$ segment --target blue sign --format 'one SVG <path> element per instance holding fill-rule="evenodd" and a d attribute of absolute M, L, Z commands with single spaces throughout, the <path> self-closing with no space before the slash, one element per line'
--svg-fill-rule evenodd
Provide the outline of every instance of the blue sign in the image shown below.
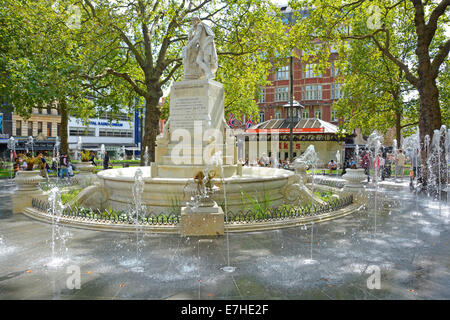
<path fill-rule="evenodd" d="M 95 121 L 90 121 L 91 126 L 92 125 L 96 125 L 111 126 L 122 127 L 123 125 L 123 123 L 113 123 L 98 121 L 99 122 Z"/>
<path fill-rule="evenodd" d="M 3 132 L 3 113 L 0 113 L 0 134 L 4 133 Z"/>

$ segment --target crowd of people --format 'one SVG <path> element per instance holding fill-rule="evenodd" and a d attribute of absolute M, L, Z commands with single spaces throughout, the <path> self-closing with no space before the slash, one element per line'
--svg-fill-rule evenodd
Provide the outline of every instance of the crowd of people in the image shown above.
<path fill-rule="evenodd" d="M 410 178 L 411 182 L 418 178 L 419 182 L 421 178 L 421 159 L 419 150 L 417 149 L 407 155 L 400 148 L 396 154 L 387 152 L 384 150 L 373 157 L 368 150 L 362 151 L 359 155 L 360 160 L 358 163 L 354 156 L 346 159 L 343 165 L 342 174 L 345 174 L 348 168 L 352 169 L 363 168 L 367 177 L 369 183 L 372 177 L 376 177 L 383 181 L 388 178 L 393 177 L 395 182 L 397 182 L 404 177 L 404 173 L 407 163 L 410 163 Z M 247 157 L 242 163 L 246 166 L 254 166 L 291 169 L 289 159 L 279 161 L 273 157 L 268 157 L 266 153 L 263 153 L 260 158 L 250 162 Z M 330 175 L 334 173 L 339 169 L 338 164 L 333 158 L 328 164 L 328 171 Z"/>
<path fill-rule="evenodd" d="M 261 157 L 260 158 L 250 162 L 248 158 L 245 159 L 245 161 L 241 160 L 239 161 L 245 166 L 249 166 L 268 167 L 277 168 L 290 169 L 290 162 L 288 158 L 282 161 L 280 161 L 276 158 L 273 156 L 268 157 L 266 153 L 262 153 Z"/>
<path fill-rule="evenodd" d="M 383 181 L 392 175 L 392 166 L 395 165 L 394 180 L 396 182 L 404 177 L 404 171 L 407 163 L 410 163 L 410 174 L 409 174 L 411 182 L 415 179 L 421 180 L 421 159 L 419 150 L 417 149 L 407 155 L 400 148 L 396 154 L 379 152 L 373 159 L 369 151 L 364 151 L 361 158 L 360 167 L 364 169 L 367 176 L 367 181 L 370 182 L 370 176 L 371 178 L 370 170 L 372 170 L 374 177 L 380 178 Z M 357 168 L 357 165 L 352 158 L 348 167 L 353 168 Z"/>
<path fill-rule="evenodd" d="M 29 170 L 30 167 L 34 169 L 39 168 L 41 175 L 48 180 L 49 173 L 55 172 L 57 176 L 64 180 L 65 176 L 69 179 L 74 176 L 74 172 L 76 169 L 71 160 L 68 154 L 64 153 L 60 155 L 59 160 L 56 156 L 48 157 L 46 152 L 39 152 L 37 157 L 33 157 L 31 153 L 24 153 L 14 154 L 13 171 L 15 176 L 18 171 Z M 103 162 L 103 169 L 109 169 L 113 167 L 108 154 L 106 152 Z M 92 165 L 97 166 L 95 152 L 91 150 L 89 153 L 89 161 Z"/>

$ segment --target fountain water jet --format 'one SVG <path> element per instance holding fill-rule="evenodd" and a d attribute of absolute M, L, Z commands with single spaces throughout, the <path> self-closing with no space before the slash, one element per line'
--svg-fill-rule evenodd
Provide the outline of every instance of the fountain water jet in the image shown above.
<path fill-rule="evenodd" d="M 138 168 L 135 173 L 134 179 L 133 194 L 135 207 L 134 208 L 134 217 L 136 229 L 136 266 L 132 270 L 136 272 L 142 272 L 145 270 L 140 266 L 140 262 L 141 264 L 139 253 L 140 249 L 139 242 L 140 224 L 139 223 L 142 219 L 144 215 L 144 207 L 142 203 L 142 196 L 144 189 L 145 185 L 142 171 Z"/>
<path fill-rule="evenodd" d="M 52 217 L 52 223 L 51 246 L 51 259 L 47 266 L 50 267 L 57 267 L 62 265 L 65 263 L 65 259 L 62 257 L 63 251 L 66 251 L 67 249 L 65 245 L 65 235 L 61 229 L 61 226 L 59 226 L 59 221 L 61 217 L 64 207 L 61 201 L 61 195 L 60 190 L 56 187 L 51 189 L 49 197 L 50 208 L 49 209 L 49 213 Z"/>

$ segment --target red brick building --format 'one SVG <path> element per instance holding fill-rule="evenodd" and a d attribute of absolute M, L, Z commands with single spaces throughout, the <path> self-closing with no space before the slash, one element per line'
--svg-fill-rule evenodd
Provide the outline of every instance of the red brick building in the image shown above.
<path fill-rule="evenodd" d="M 317 118 L 337 125 L 337 118 L 332 108 L 332 103 L 341 97 L 340 86 L 336 81 L 338 70 L 335 65 L 338 55 L 336 51 L 330 48 L 331 52 L 330 60 L 331 66 L 322 74 L 315 74 L 313 70 L 313 63 L 300 63 L 299 59 L 293 58 L 293 83 L 294 99 L 305 107 L 298 115 L 299 118 Z M 282 106 L 289 103 L 289 58 L 287 58 L 285 66 L 274 70 L 269 76 L 268 79 L 272 84 L 261 89 L 259 101 L 260 115 L 258 122 L 261 122 L 273 119 L 279 119 L 286 118 L 288 108 Z M 283 16 L 283 22 L 287 24 L 294 23 L 297 18 L 289 7 L 285 6 L 280 6 Z M 308 10 L 303 10 L 300 15 L 308 16 Z M 301 57 L 301 50 L 297 49 L 297 55 Z"/>
<path fill-rule="evenodd" d="M 294 99 L 302 105 L 306 107 L 297 114 L 301 118 L 316 118 L 336 124 L 338 120 L 332 107 L 333 102 L 341 97 L 340 85 L 336 81 L 338 71 L 334 64 L 337 59 L 337 53 L 332 53 L 330 58 L 331 66 L 322 74 L 316 74 L 314 73 L 312 64 L 303 64 L 296 58 L 293 59 L 293 83 Z M 285 66 L 277 69 L 270 74 L 268 79 L 272 84 L 261 89 L 259 100 L 260 114 L 259 123 L 271 119 L 281 119 L 287 117 L 288 108 L 282 106 L 289 103 L 289 58 Z"/>

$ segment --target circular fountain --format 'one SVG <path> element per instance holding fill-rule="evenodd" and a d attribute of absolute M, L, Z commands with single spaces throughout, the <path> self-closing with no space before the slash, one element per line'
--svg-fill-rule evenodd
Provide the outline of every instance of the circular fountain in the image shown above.
<path fill-rule="evenodd" d="M 314 194 L 314 176 L 311 191 L 307 186 L 309 182 L 306 173 L 306 165 L 316 169 L 318 157 L 312 145 L 294 165 L 295 171 L 266 167 L 244 166 L 239 162 L 235 136 L 226 123 L 224 115 L 224 87 L 213 79 L 215 67 L 206 63 L 198 64 L 197 53 L 189 41 L 185 49 L 183 59 L 185 74 L 182 80 L 172 85 L 170 95 L 170 115 L 157 139 L 153 157 L 154 161 L 150 163 L 149 149 L 145 148 L 145 166 L 103 170 L 98 173 L 96 182 L 80 191 L 74 200 L 68 204 L 61 222 L 82 227 L 119 231 L 131 231 L 132 222 L 146 230 L 161 232 L 178 232 L 185 236 L 223 235 L 232 232 L 254 231 L 309 224 L 349 214 L 353 209 L 347 208 L 353 201 L 351 196 L 332 203 L 326 203 Z M 206 182 L 216 186 L 215 192 L 204 192 L 206 183 L 197 177 L 208 177 Z M 26 214 L 44 220 L 50 218 L 31 208 Z M 123 213 L 135 212 L 133 221 Z M 186 188 L 196 184 L 197 194 Z M 39 209 L 44 205 L 35 200 L 35 208 Z M 203 32 L 199 41 L 207 41 Z M 273 155 L 277 155 L 277 151 L 272 149 Z M 210 54 L 216 50 L 212 46 Z"/>
<path fill-rule="evenodd" d="M 156 213 L 169 212 L 176 206 L 185 206 L 191 195 L 185 192 L 185 185 L 193 180 L 193 176 L 200 168 L 192 166 L 192 177 L 172 177 L 158 176 L 152 167 L 134 167 L 104 170 L 97 174 L 101 187 L 107 192 L 109 205 L 113 208 L 122 210 L 128 208 L 132 200 L 132 190 L 136 170 L 141 170 L 145 184 L 142 196 L 142 202 L 149 210 Z M 280 205 L 286 202 L 289 193 L 298 186 L 298 177 L 292 172 L 287 170 L 261 167 L 241 167 L 242 174 L 235 174 L 224 177 L 223 182 L 226 188 L 228 211 L 245 210 L 251 206 L 252 201 L 268 198 L 274 206 Z M 213 198 L 219 205 L 224 202 L 223 192 L 214 194 Z M 218 178 L 217 183 L 223 184 Z M 297 200 L 290 198 L 291 202 Z"/>

